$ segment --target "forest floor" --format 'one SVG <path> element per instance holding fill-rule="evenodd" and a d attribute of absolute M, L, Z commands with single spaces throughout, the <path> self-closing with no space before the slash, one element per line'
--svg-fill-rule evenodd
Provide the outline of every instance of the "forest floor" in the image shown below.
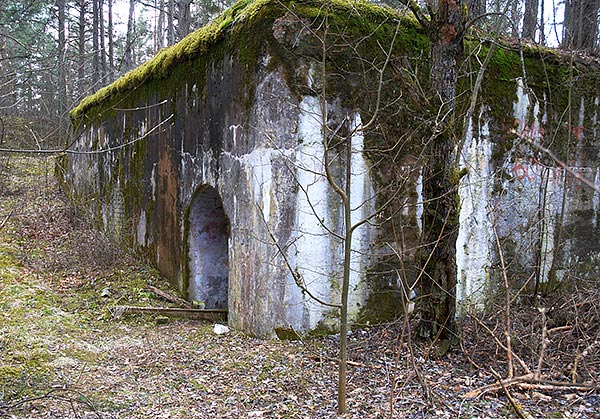
<path fill-rule="evenodd" d="M 169 305 L 148 289 L 147 284 L 175 293 L 155 270 L 112 244 L 78 217 L 56 185 L 53 159 L 11 157 L 0 158 L 0 418 L 336 418 L 336 335 L 297 341 L 259 340 L 235 331 L 221 335 L 214 334 L 212 323 L 162 318 L 154 315 L 118 316 L 116 305 Z M 554 346 L 555 336 L 572 330 L 575 323 L 555 324 L 547 338 L 539 380 L 506 381 L 505 390 L 498 386 L 476 394 L 478 388 L 498 382 L 494 372 L 506 376 L 506 353 L 502 348 L 503 336 L 498 314 L 462 326 L 462 343 L 439 359 L 429 355 L 433 349 L 421 342 L 408 345 L 403 321 L 353 331 L 349 339 L 348 418 L 600 418 L 600 394 L 590 387 L 598 386 L 598 341 L 597 329 L 579 329 L 580 344 L 574 346 L 569 334 Z M 515 311 L 515 336 L 521 323 L 529 337 L 515 340 L 515 353 L 534 371 L 540 358 L 540 338 L 533 325 L 539 322 L 539 311 Z M 576 369 L 580 387 L 569 385 L 569 374 Z M 516 361 L 518 375 L 527 371 Z M 569 365 L 579 353 L 575 366 Z"/>

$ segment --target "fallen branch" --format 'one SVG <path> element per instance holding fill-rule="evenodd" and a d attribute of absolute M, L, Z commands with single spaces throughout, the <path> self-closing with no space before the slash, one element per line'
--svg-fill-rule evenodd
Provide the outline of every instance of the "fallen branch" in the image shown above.
<path fill-rule="evenodd" d="M 353 361 L 349 360 L 346 360 L 346 364 L 352 366 L 369 368 L 376 369 L 381 369 L 384 367 L 383 366 L 372 364 L 367 364 Z M 319 362 L 323 362 L 324 359 L 331 362 L 335 363 L 338 362 L 337 358 L 324 356 L 320 355 L 314 355 L 309 357 L 309 358 Z"/>
<path fill-rule="evenodd" d="M 595 391 L 600 390 L 600 387 L 596 385 L 565 382 L 552 381 L 540 379 L 536 379 L 533 373 L 522 375 L 522 376 L 500 380 L 496 383 L 484 386 L 470 391 L 462 395 L 461 398 L 475 398 L 485 393 L 493 393 L 505 388 L 516 387 L 523 389 L 532 390 L 532 389 L 539 390 L 555 391 L 559 390 L 562 391 L 566 390 L 573 391 Z"/>
<path fill-rule="evenodd" d="M 174 317 L 183 317 L 187 319 L 194 320 L 219 321 L 226 321 L 228 311 L 221 309 L 202 309 L 180 308 L 150 307 L 128 306 L 116 306 L 111 309 L 111 311 L 114 317 L 119 317 L 126 314 L 157 314 Z"/>
<path fill-rule="evenodd" d="M 171 302 L 185 308 L 192 308 L 192 304 L 190 302 L 179 297 L 168 293 L 155 287 L 151 285 L 147 285 L 146 288 L 153 293 L 167 301 Z"/>
<path fill-rule="evenodd" d="M 523 410 L 519 403 L 514 399 L 512 395 L 509 391 L 506 385 L 503 384 L 501 377 L 493 368 L 491 370 L 493 375 L 495 376 L 497 380 L 508 399 L 511 405 L 517 414 L 521 419 L 532 419 L 531 415 Z"/>
<path fill-rule="evenodd" d="M 499 347 L 508 352 L 508 348 L 502 343 L 491 329 L 480 319 L 475 315 L 467 311 L 467 315 L 473 319 L 483 328 L 484 328 L 493 339 Z M 514 357 L 521 366 L 527 373 L 527 374 L 522 377 L 531 375 L 531 371 L 525 362 L 515 353 L 511 351 L 513 359 Z"/>
<path fill-rule="evenodd" d="M 0 224 L 0 230 L 2 230 L 7 222 L 10 218 L 14 212 L 16 210 L 12 209 L 9 213 Z"/>
<path fill-rule="evenodd" d="M 588 346 L 580 355 L 579 351 L 575 356 L 573 363 L 573 367 L 571 371 L 571 372 L 573 383 L 576 383 L 578 374 L 577 371 L 580 360 L 586 358 L 590 351 L 594 351 L 593 350 L 600 345 L 600 340 L 596 340 Z"/>
<path fill-rule="evenodd" d="M 547 333 L 550 334 L 559 332 L 564 331 L 569 331 L 573 329 L 573 326 L 569 325 L 565 326 L 563 326 L 555 327 L 551 329 L 548 330 Z"/>

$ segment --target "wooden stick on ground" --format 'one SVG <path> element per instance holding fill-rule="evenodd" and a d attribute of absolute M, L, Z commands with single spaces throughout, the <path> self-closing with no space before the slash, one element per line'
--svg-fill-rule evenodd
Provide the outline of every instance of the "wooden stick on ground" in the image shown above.
<path fill-rule="evenodd" d="M 176 308 L 154 307 L 124 306 L 116 306 L 111 310 L 113 315 L 117 317 L 121 315 L 130 314 L 158 314 L 166 316 L 181 317 L 192 320 L 221 321 L 227 321 L 227 310 L 213 309 L 205 310 L 207 309 Z"/>
<path fill-rule="evenodd" d="M 503 383 L 503 381 L 500 375 L 492 368 L 491 370 L 493 375 L 495 376 L 497 380 L 508 399 L 511 405 L 517 414 L 521 419 L 532 419 L 532 416 L 530 414 L 523 410 L 519 403 L 514 399 L 512 395 L 509 391 L 507 387 Z"/>
<path fill-rule="evenodd" d="M 470 391 L 461 396 L 463 398 L 474 398 L 486 393 L 493 393 L 505 388 L 516 387 L 529 390 L 541 390 L 554 391 L 558 390 L 581 391 L 596 391 L 600 390 L 600 387 L 589 384 L 576 384 L 568 382 L 552 381 L 540 379 L 536 379 L 533 373 L 522 375 L 522 376 L 500 380 L 496 383 L 484 386 Z"/>
<path fill-rule="evenodd" d="M 0 222 L 0 231 L 3 228 L 14 212 L 16 210 L 12 209 L 2 222 L 1 224 Z"/>
<path fill-rule="evenodd" d="M 177 296 L 170 294 L 151 285 L 147 285 L 146 288 L 158 296 L 168 301 L 178 305 L 181 307 L 192 308 L 192 304 L 189 302 Z"/>

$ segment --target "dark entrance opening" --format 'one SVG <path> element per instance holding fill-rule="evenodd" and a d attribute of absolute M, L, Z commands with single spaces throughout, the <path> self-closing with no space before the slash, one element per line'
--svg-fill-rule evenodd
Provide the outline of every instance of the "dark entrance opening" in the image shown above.
<path fill-rule="evenodd" d="M 199 188 L 192 200 L 189 213 L 189 234 L 188 243 L 190 266 L 189 295 L 190 299 L 198 304 L 200 308 L 213 309 L 226 309 L 228 301 L 228 276 L 229 272 L 228 255 L 229 221 L 223 208 L 222 201 L 217 191 L 212 186 L 204 185 Z"/>

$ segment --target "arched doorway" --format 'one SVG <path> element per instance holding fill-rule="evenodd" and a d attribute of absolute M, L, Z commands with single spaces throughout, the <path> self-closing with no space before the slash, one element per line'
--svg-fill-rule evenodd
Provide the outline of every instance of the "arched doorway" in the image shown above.
<path fill-rule="evenodd" d="M 190 264 L 189 289 L 189 296 L 192 301 L 198 302 L 200 306 L 209 309 L 226 309 L 228 300 L 228 276 L 229 272 L 228 255 L 229 221 L 223 208 L 222 201 L 216 189 L 207 185 L 199 187 L 191 202 L 188 221 L 189 234 L 188 239 L 188 248 Z"/>

